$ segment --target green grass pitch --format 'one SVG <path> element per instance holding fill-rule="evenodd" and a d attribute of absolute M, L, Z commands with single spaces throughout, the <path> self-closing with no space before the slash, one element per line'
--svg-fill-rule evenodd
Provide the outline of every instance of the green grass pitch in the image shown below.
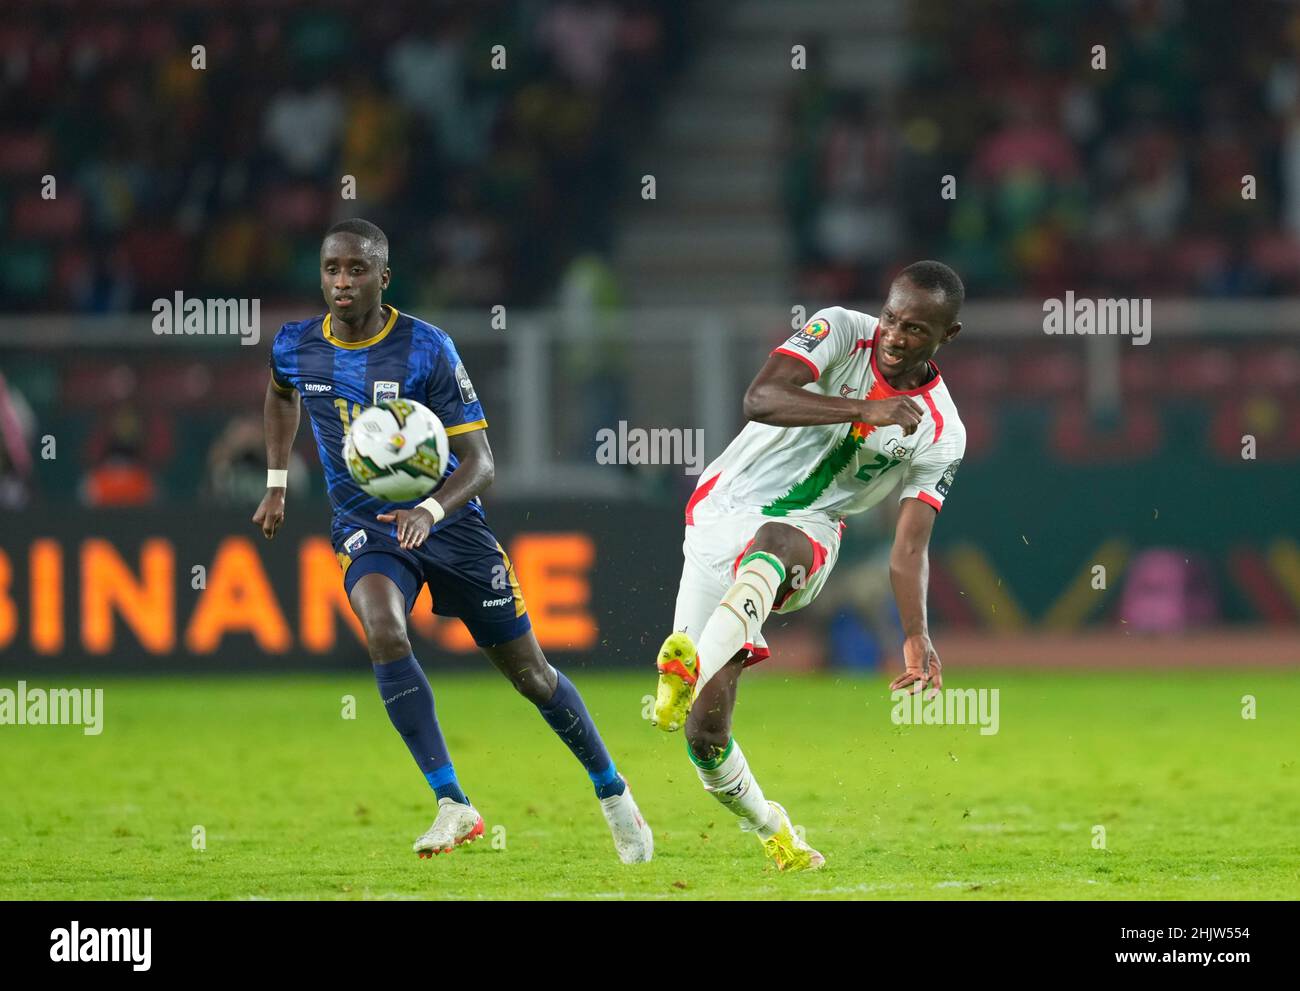
<path fill-rule="evenodd" d="M 448 856 L 420 861 L 409 846 L 433 818 L 433 796 L 390 726 L 368 676 L 28 680 L 31 686 L 104 686 L 105 731 L 93 738 L 76 727 L 0 727 L 0 899 L 358 899 L 763 898 L 980 899 L 1290 898 L 1300 887 L 1294 828 L 1300 817 L 1300 679 L 1288 671 L 1086 673 L 949 672 L 950 686 L 999 688 L 1000 732 L 982 737 L 975 726 L 898 727 L 891 722 L 886 676 L 802 676 L 756 671 L 742 682 L 735 730 L 768 796 L 782 802 L 828 860 L 822 872 L 783 876 L 768 865 L 756 840 L 701 790 L 679 734 L 663 735 L 641 717 L 654 677 L 570 671 L 656 834 L 655 862 L 630 868 L 619 864 L 586 776 L 533 709 L 494 674 L 446 674 L 429 665 L 442 723 L 463 785 L 486 819 L 485 838 Z M 1242 718 L 1242 696 L 1257 699 L 1257 719 Z M 342 719 L 342 696 L 356 698 L 356 719 Z M 195 826 L 206 831 L 206 850 L 192 847 Z M 1094 848 L 1094 826 L 1105 827 L 1105 849 Z"/>

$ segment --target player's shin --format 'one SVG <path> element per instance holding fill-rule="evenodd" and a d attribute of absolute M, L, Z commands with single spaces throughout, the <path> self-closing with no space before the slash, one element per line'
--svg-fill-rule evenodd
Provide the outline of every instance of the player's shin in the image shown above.
<path fill-rule="evenodd" d="M 585 705 L 577 690 L 562 672 L 556 670 L 556 689 L 550 700 L 537 706 L 541 715 L 586 769 L 595 789 L 597 797 L 602 799 L 621 794 L 625 787 Z"/>
<path fill-rule="evenodd" d="M 421 771 L 439 799 L 448 798 L 462 805 L 470 804 L 457 780 L 447 747 L 437 720 L 433 692 L 416 658 L 412 654 L 393 662 L 373 665 L 379 692 L 391 722 L 402 737 Z"/>
<path fill-rule="evenodd" d="M 697 642 L 700 670 L 694 694 L 698 697 L 705 684 L 736 654 L 755 643 L 762 626 L 773 607 L 777 590 L 785 579 L 785 568 L 775 556 L 763 551 L 754 551 L 743 558 L 736 572 L 735 580 L 705 625 Z"/>
<path fill-rule="evenodd" d="M 745 820 L 744 826 L 757 832 L 763 840 L 769 839 L 775 832 L 778 824 L 768 822 L 772 818 L 769 804 L 756 780 L 738 743 L 732 737 L 722 752 L 709 760 L 701 760 L 688 746 L 688 752 L 705 789 L 732 813 Z"/>

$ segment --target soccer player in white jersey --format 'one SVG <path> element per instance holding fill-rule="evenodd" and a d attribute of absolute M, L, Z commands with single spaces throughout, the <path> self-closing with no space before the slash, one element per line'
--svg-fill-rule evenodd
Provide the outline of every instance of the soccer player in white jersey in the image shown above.
<path fill-rule="evenodd" d="M 761 628 L 771 612 L 790 613 L 815 599 L 836 562 L 845 517 L 869 509 L 899 487 L 901 504 L 890 561 L 890 576 L 904 632 L 905 673 L 892 682 L 891 691 L 910 686 L 912 692 L 942 688 L 940 661 L 928 634 L 926 602 L 929 538 L 964 453 L 965 431 L 933 356 L 962 329 L 957 317 L 965 290 L 954 270 L 936 261 L 920 261 L 904 269 L 892 283 L 879 318 L 840 307 L 823 309 L 770 355 L 744 395 L 745 428 L 706 470 L 687 504 L 683 570 L 671 634 L 661 647 L 654 724 L 669 732 L 685 727 L 689 755 L 706 790 L 742 820 L 741 828 L 755 832 L 779 870 L 816 869 L 825 859 L 796 834 L 783 806 L 766 800 L 730 730 L 738 680 L 744 668 L 769 656 Z"/>

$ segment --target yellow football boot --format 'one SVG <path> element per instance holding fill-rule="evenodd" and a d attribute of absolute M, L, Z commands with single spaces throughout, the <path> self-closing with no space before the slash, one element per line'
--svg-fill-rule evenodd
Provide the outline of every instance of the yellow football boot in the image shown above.
<path fill-rule="evenodd" d="M 769 801 L 769 806 L 780 815 L 781 825 L 777 833 L 770 838 L 761 841 L 766 856 L 775 863 L 779 871 L 786 872 L 792 871 L 815 870 L 823 866 L 826 859 L 797 834 L 787 813 L 781 805 L 773 801 Z"/>
<path fill-rule="evenodd" d="M 682 728 L 691 705 L 694 688 L 698 679 L 698 658 L 695 646 L 686 632 L 675 632 L 668 636 L 662 645 L 657 660 L 657 667 L 659 674 L 656 701 L 651 720 L 653 725 L 667 732 L 674 732 Z"/>

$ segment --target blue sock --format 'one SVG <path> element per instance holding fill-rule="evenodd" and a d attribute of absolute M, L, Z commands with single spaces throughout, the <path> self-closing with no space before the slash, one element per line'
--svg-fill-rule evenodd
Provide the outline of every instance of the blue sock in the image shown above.
<path fill-rule="evenodd" d="M 562 672 L 556 670 L 557 682 L 555 692 L 549 701 L 537 707 L 541 715 L 587 770 L 597 795 L 601 799 L 622 794 L 626 787 L 615 766 L 577 690 Z"/>
<path fill-rule="evenodd" d="M 422 669 L 413 654 L 390 663 L 373 665 L 380 694 L 392 723 L 404 740 L 421 771 L 439 799 L 446 797 L 462 804 L 470 804 L 457 780 L 444 739 L 437 721 L 432 690 Z"/>

